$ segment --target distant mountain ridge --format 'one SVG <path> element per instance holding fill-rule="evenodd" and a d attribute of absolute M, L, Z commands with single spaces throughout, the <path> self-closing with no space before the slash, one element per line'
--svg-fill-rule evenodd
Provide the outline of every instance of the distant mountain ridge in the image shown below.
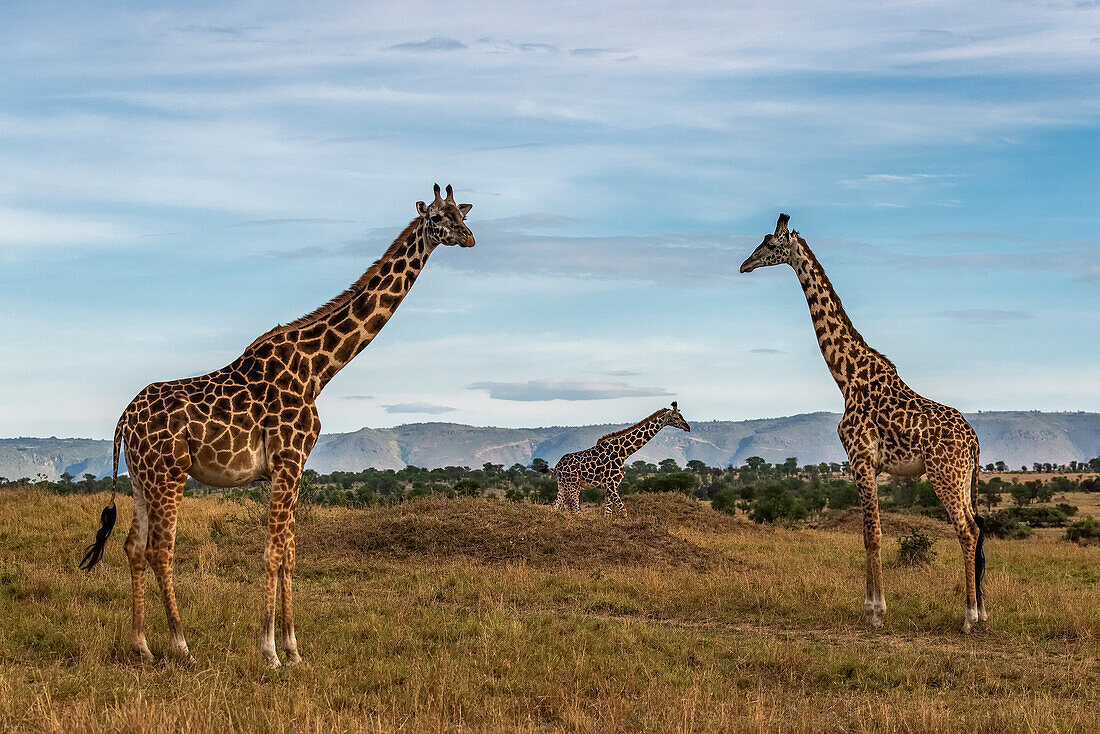
<path fill-rule="evenodd" d="M 359 471 L 365 468 L 398 469 L 408 465 L 433 468 L 449 465 L 479 467 L 487 462 L 506 465 L 527 464 L 536 456 L 555 464 L 562 454 L 591 446 L 602 435 L 628 424 L 533 428 L 477 427 L 451 423 L 417 423 L 388 428 L 365 428 L 350 433 L 321 435 L 306 466 L 320 472 Z M 693 458 L 714 466 L 741 465 L 749 456 L 759 456 L 774 464 L 794 455 L 801 464 L 844 461 L 846 457 L 835 432 L 840 414 L 820 412 L 786 417 L 738 421 L 693 422 L 691 433 L 666 428 L 632 459 L 654 462 L 673 457 L 681 466 Z M 966 415 L 977 431 L 982 447 L 982 465 L 1004 460 L 1014 470 L 1038 462 L 1064 464 L 1100 456 L 1100 413 L 1019 412 L 984 412 Z M 35 479 L 39 473 L 55 481 L 65 471 L 78 478 L 89 472 L 101 477 L 110 475 L 111 444 L 108 440 L 50 438 L 0 438 L 0 477 Z"/>

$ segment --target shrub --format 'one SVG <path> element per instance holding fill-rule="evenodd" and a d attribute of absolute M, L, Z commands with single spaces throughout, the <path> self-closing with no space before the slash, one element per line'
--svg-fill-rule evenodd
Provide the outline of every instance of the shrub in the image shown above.
<path fill-rule="evenodd" d="M 1076 506 L 1070 505 L 1066 503 L 1058 503 L 1055 507 L 1066 515 L 1067 517 L 1072 516 L 1077 514 L 1079 508 Z"/>
<path fill-rule="evenodd" d="M 1004 510 L 989 514 L 986 518 L 985 532 L 995 537 L 1003 539 L 1020 539 L 1031 534 L 1030 529 L 1015 519 L 1010 511 Z"/>
<path fill-rule="evenodd" d="M 459 496 L 475 497 L 482 495 L 482 487 L 481 483 L 474 479 L 461 479 L 454 484 L 454 489 Z"/>
<path fill-rule="evenodd" d="M 804 504 L 780 483 L 773 483 L 768 485 L 761 491 L 759 499 L 754 503 L 750 515 L 753 521 L 759 523 L 772 523 L 779 519 L 796 520 L 804 519 L 808 513 Z"/>
<path fill-rule="evenodd" d="M 636 485 L 638 491 L 645 492 L 681 492 L 690 494 L 696 488 L 698 480 L 696 476 L 689 472 L 672 471 L 659 474 L 641 479 Z"/>
<path fill-rule="evenodd" d="M 930 562 L 934 559 L 933 540 L 921 531 L 914 529 L 910 535 L 899 538 L 899 561 L 904 565 L 917 565 Z"/>
<path fill-rule="evenodd" d="M 847 482 L 838 482 L 831 485 L 827 491 L 827 497 L 828 505 L 830 509 L 838 510 L 858 506 L 860 502 L 859 494 L 854 484 Z"/>
<path fill-rule="evenodd" d="M 1084 518 L 1076 522 L 1066 530 L 1065 536 L 1065 540 L 1084 545 L 1092 543 L 1100 543 L 1100 522 L 1089 515 Z"/>
<path fill-rule="evenodd" d="M 1069 514 L 1062 508 L 1069 507 L 1075 513 L 1077 508 L 1067 505 L 1057 507 L 1043 506 L 1032 506 L 1008 508 L 993 515 L 1003 514 L 1008 518 L 1035 527 L 1063 527 L 1067 525 L 1069 520 Z"/>
<path fill-rule="evenodd" d="M 738 492 L 732 488 L 727 487 L 715 493 L 712 499 L 712 508 L 716 510 L 723 511 L 732 514 L 736 514 L 736 504 L 739 497 Z"/>

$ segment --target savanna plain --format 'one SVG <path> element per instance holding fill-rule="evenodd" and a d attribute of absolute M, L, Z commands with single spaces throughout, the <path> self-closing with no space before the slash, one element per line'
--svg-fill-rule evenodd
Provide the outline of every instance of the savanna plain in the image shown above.
<path fill-rule="evenodd" d="M 839 523 L 831 530 L 758 525 L 681 494 L 638 494 L 626 498 L 629 519 L 608 521 L 594 508 L 572 517 L 538 505 L 481 498 L 426 500 L 370 509 L 310 508 L 299 520 L 295 605 L 303 665 L 270 672 L 258 652 L 263 507 L 250 501 L 198 496 L 184 501 L 176 548 L 176 587 L 195 664 L 162 659 L 168 645 L 162 606 L 149 573 L 147 632 L 158 663 L 145 666 L 129 650 L 129 573 L 122 544 L 130 519 L 130 498 L 119 499 L 119 521 L 103 562 L 89 574 L 75 570 L 108 495 L 59 496 L 27 488 L 0 490 L 0 731 L 157 731 L 772 732 L 1099 731 L 1100 721 L 1100 547 L 1071 544 L 1052 532 L 1017 541 L 987 539 L 986 598 L 991 620 L 962 637 L 962 568 L 958 544 L 945 522 L 885 515 L 883 540 L 888 612 L 884 629 L 870 630 L 862 620 L 864 553 L 857 522 Z M 915 567 L 899 563 L 897 538 L 915 526 L 935 538 L 933 561 Z"/>

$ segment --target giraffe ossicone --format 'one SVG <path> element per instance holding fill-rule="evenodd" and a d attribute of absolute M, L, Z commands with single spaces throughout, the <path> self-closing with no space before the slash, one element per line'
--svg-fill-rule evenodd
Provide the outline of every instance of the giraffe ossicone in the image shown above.
<path fill-rule="evenodd" d="M 882 626 L 886 609 L 881 567 L 881 534 L 876 477 L 880 473 L 908 476 L 927 475 L 950 518 L 963 551 L 965 580 L 965 614 L 962 632 L 968 633 L 975 621 L 988 619 L 982 597 L 984 520 L 974 512 L 974 501 L 979 469 L 979 443 L 975 432 L 959 411 L 920 396 L 901 380 L 893 363 L 868 345 L 852 324 L 823 269 L 804 239 L 795 231 L 788 231 L 789 216 L 781 213 L 774 233 L 766 237 L 740 268 L 742 274 L 764 266 L 787 264 L 794 269 L 805 295 L 822 355 L 845 400 L 845 412 L 837 428 L 861 497 L 866 563 L 865 615 L 872 626 Z"/>
<path fill-rule="evenodd" d="M 673 401 L 670 408 L 662 408 L 634 425 L 602 436 L 595 445 L 585 450 L 563 455 L 553 470 L 557 475 L 558 492 L 552 507 L 559 509 L 566 505 L 575 512 L 579 511 L 579 495 L 582 488 L 603 488 L 605 492 L 605 515 L 611 516 L 614 510 L 624 517 L 627 513 L 617 490 L 624 476 L 624 465 L 627 458 L 642 448 L 665 426 L 671 426 L 686 431 L 692 430 L 680 413 L 677 402 Z"/>
<path fill-rule="evenodd" d="M 444 198 L 437 183 L 433 202 L 416 204 L 417 216 L 352 286 L 313 312 L 261 335 L 231 364 L 203 376 L 150 384 L 125 409 L 114 432 L 112 508 L 122 444 L 133 487 L 134 515 L 125 548 L 130 563 L 132 586 L 132 646 L 146 660 L 153 660 L 144 633 L 144 579 L 147 566 L 151 566 L 161 589 L 174 653 L 190 659 L 175 598 L 172 567 L 176 525 L 185 481 L 189 475 L 210 486 L 233 487 L 264 479 L 271 481 L 265 561 L 265 603 L 261 621 L 261 651 L 270 667 L 280 666 L 274 635 L 278 587 L 282 589 L 283 648 L 288 664 L 300 662 L 293 622 L 292 579 L 295 563 L 295 514 L 299 484 L 307 457 L 321 432 L 315 400 L 326 384 L 373 340 L 397 309 L 437 245 L 473 247 L 474 237 L 464 220 L 472 205 L 455 203 L 450 185 Z M 100 529 L 82 565 L 90 569 L 100 559 L 115 517 L 105 510 Z"/>

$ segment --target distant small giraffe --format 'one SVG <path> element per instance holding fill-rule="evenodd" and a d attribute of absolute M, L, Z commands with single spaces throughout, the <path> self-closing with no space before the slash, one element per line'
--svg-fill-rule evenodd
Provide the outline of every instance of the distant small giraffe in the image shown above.
<path fill-rule="evenodd" d="M 556 509 L 561 508 L 566 502 L 574 512 L 579 511 L 579 495 L 582 487 L 604 488 L 606 495 L 604 512 L 608 516 L 612 516 L 613 506 L 624 518 L 627 513 L 617 490 L 623 478 L 625 460 L 644 446 L 666 425 L 690 431 L 690 427 L 678 410 L 677 403 L 673 401 L 671 407 L 659 410 L 633 426 L 602 436 L 592 448 L 563 455 L 553 470 L 557 474 L 558 494 L 552 506 Z"/>
<path fill-rule="evenodd" d="M 295 510 L 304 464 L 319 435 L 320 422 L 314 401 L 325 385 L 374 339 L 401 303 L 438 244 L 472 247 L 475 240 L 464 220 L 472 205 L 455 203 L 450 185 L 444 200 L 437 184 L 433 203 L 416 202 L 417 215 L 382 256 L 346 291 L 311 313 L 259 336 L 237 359 L 222 369 L 202 376 L 152 384 L 143 389 L 125 409 L 114 431 L 113 477 L 117 481 L 120 446 L 125 441 L 125 456 L 133 487 L 134 517 L 125 546 L 132 574 L 132 646 L 146 661 L 153 660 L 144 632 L 144 573 L 150 564 L 161 588 L 174 653 L 190 660 L 174 592 L 172 566 L 177 517 L 188 474 L 206 484 L 221 487 L 239 486 L 263 479 L 271 480 L 267 541 L 264 554 L 266 590 L 260 647 L 268 666 L 279 667 L 274 635 L 277 582 L 282 584 L 283 648 L 289 665 L 300 661 L 293 625 L 291 580 L 295 562 Z M 100 528 L 81 565 L 90 570 L 101 557 L 115 519 L 113 481 L 111 505 L 103 511 Z"/>
<path fill-rule="evenodd" d="M 788 263 L 796 271 L 807 301 L 822 354 L 843 395 L 846 409 L 837 429 L 861 497 L 866 555 L 866 580 L 865 615 L 873 626 L 882 626 L 886 608 L 882 582 L 881 537 L 876 477 L 879 472 L 913 477 L 926 473 L 954 526 L 963 551 L 966 586 L 966 609 L 962 633 L 968 633 L 975 621 L 988 619 L 982 598 L 984 519 L 974 513 L 972 492 L 976 491 L 979 467 L 979 442 L 973 429 L 958 411 L 920 396 L 901 380 L 892 362 L 865 342 L 850 320 L 823 269 L 803 238 L 787 228 L 789 216 L 781 213 L 774 233 L 767 236 L 740 268 L 742 274 L 764 266 Z"/>

